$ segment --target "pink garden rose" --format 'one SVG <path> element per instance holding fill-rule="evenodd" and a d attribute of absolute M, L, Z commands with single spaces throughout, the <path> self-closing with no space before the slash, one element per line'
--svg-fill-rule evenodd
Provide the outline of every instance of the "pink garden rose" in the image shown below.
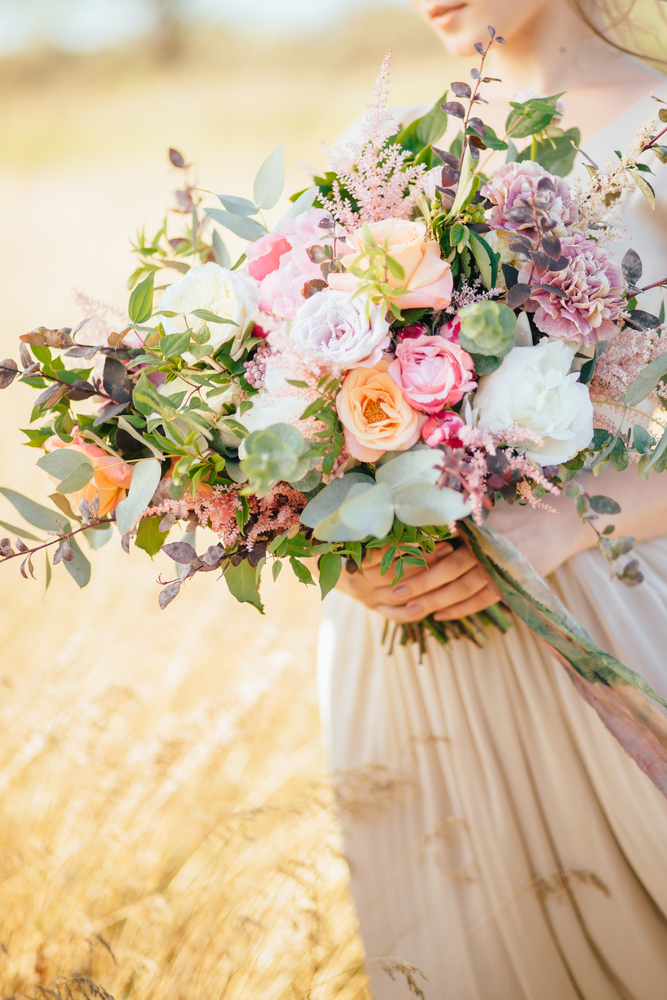
<path fill-rule="evenodd" d="M 388 275 L 388 284 L 394 288 L 404 287 L 408 293 L 395 298 L 400 309 L 429 308 L 440 311 L 450 304 L 453 287 L 453 280 L 449 263 L 442 259 L 439 244 L 434 240 L 428 240 L 425 224 L 398 219 L 386 219 L 376 223 L 369 223 L 368 227 L 380 246 L 388 245 L 388 254 L 403 268 L 404 276 L 401 280 L 392 275 Z M 341 258 L 342 265 L 348 267 L 357 261 L 364 248 L 364 230 L 360 228 L 354 231 L 346 240 L 352 251 Z M 355 291 L 360 279 L 348 272 L 329 274 L 330 287 L 345 291 Z"/>
<path fill-rule="evenodd" d="M 403 340 L 396 348 L 396 359 L 389 364 L 388 372 L 401 388 L 406 398 L 415 409 L 431 414 L 439 412 L 446 406 L 459 402 L 465 393 L 476 387 L 473 359 L 460 346 L 435 335 Z"/>
<path fill-rule="evenodd" d="M 519 274 L 519 282 L 526 283 L 537 280 L 543 285 L 552 285 L 567 294 L 563 297 L 544 288 L 535 288 L 526 305 L 529 310 L 534 309 L 534 321 L 540 331 L 558 340 L 587 345 L 595 344 L 610 339 L 619 333 L 618 321 L 625 306 L 623 297 L 624 281 L 620 265 L 601 247 L 579 235 L 560 240 L 562 253 L 569 261 L 568 267 L 562 271 L 545 273 L 536 279 L 531 263 L 525 263 Z"/>
<path fill-rule="evenodd" d="M 459 336 L 461 328 L 461 322 L 457 313 L 449 322 L 440 326 L 439 335 L 447 341 L 455 344 L 459 344 Z"/>
<path fill-rule="evenodd" d="M 545 205 L 551 216 L 558 223 L 553 232 L 557 236 L 565 236 L 569 227 L 578 220 L 578 212 L 570 197 L 569 186 L 564 180 L 551 174 L 536 162 L 524 161 L 505 164 L 497 168 L 490 182 L 481 188 L 481 194 L 491 202 L 492 206 L 486 215 L 486 222 L 494 229 L 520 232 L 533 241 L 538 235 L 532 223 L 520 222 L 511 218 L 512 209 L 530 206 L 536 201 Z M 553 182 L 555 193 L 547 189 L 538 191 L 538 182 L 545 177 Z"/>
<path fill-rule="evenodd" d="M 250 276 L 260 281 L 260 310 L 287 319 L 293 319 L 296 309 L 304 302 L 302 290 L 308 280 L 322 278 L 320 267 L 309 259 L 306 249 L 331 239 L 330 232 L 319 227 L 320 220 L 331 217 L 327 212 L 317 209 L 311 209 L 294 218 L 283 220 L 280 230 L 267 234 L 248 246 L 246 268 Z"/>
<path fill-rule="evenodd" d="M 442 444 L 455 448 L 463 448 L 463 443 L 458 436 L 460 429 L 465 426 L 464 421 L 454 412 L 447 410 L 429 417 L 422 429 L 422 438 L 428 446 L 434 448 Z"/>

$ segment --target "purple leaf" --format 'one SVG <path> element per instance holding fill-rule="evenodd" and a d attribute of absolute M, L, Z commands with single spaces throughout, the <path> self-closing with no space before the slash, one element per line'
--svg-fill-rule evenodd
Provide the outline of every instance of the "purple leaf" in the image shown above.
<path fill-rule="evenodd" d="M 468 122 L 468 125 L 474 129 L 480 136 L 484 137 L 486 134 L 486 129 L 482 120 L 478 117 L 471 117 Z"/>
<path fill-rule="evenodd" d="M 470 72 L 470 75 L 472 79 L 476 80 L 480 79 L 480 72 L 477 68 L 473 68 Z"/>
<path fill-rule="evenodd" d="M 183 542 L 174 542 L 163 545 L 162 549 L 166 554 L 176 562 L 184 565 L 192 563 L 198 558 L 195 549 L 189 543 Z"/>
<path fill-rule="evenodd" d="M 484 47 L 482 43 L 478 42 L 474 44 L 474 49 L 480 54 L 484 54 Z"/>
<path fill-rule="evenodd" d="M 568 293 L 562 289 L 556 286 L 549 284 L 539 284 L 534 285 L 533 287 L 544 290 L 561 298 L 566 299 L 568 298 Z"/>
<path fill-rule="evenodd" d="M 0 362 L 0 389 L 6 388 L 11 384 L 18 373 L 18 367 L 16 362 L 12 359 L 5 359 Z"/>
<path fill-rule="evenodd" d="M 186 169 L 187 165 L 185 160 L 181 153 L 174 148 L 170 148 L 168 153 L 170 161 L 172 165 L 179 169 Z"/>
<path fill-rule="evenodd" d="M 456 101 L 450 101 L 440 105 L 442 111 L 449 115 L 464 119 L 466 114 L 465 109 L 461 103 Z"/>
<path fill-rule="evenodd" d="M 13 554 L 13 551 L 10 540 L 10 539 L 6 537 L 1 539 L 0 540 L 0 555 L 5 558 Z"/>
<path fill-rule="evenodd" d="M 35 362 L 27 346 L 21 340 L 19 343 L 19 355 L 21 363 L 24 369 L 28 368 Z"/>
<path fill-rule="evenodd" d="M 545 236 L 542 240 L 542 249 L 549 258 L 553 260 L 559 260 L 561 253 L 561 244 L 558 237 L 550 236 Z"/>
<path fill-rule="evenodd" d="M 531 286 L 521 283 L 515 283 L 509 290 L 506 297 L 507 304 L 511 309 L 515 309 L 523 305 L 529 298 L 531 294 Z"/>
<path fill-rule="evenodd" d="M 454 94 L 458 97 L 462 97 L 468 99 L 470 98 L 472 93 L 469 84 L 462 82 L 452 82 L 451 87 Z"/>
<path fill-rule="evenodd" d="M 172 513 L 167 513 L 161 520 L 158 527 L 160 532 L 165 533 L 171 530 L 174 525 L 176 521 L 175 515 Z"/>
<path fill-rule="evenodd" d="M 175 599 L 179 592 L 181 585 L 179 581 L 174 581 L 163 588 L 158 597 L 160 609 L 163 610 Z"/>
<path fill-rule="evenodd" d="M 488 31 L 491 38 L 494 38 L 496 34 L 495 28 L 491 26 L 488 26 Z"/>

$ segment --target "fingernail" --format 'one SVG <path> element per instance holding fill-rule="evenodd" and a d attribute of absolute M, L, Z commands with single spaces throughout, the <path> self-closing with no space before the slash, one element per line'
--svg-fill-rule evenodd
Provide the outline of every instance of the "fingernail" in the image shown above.
<path fill-rule="evenodd" d="M 409 587 L 404 586 L 394 588 L 394 594 L 398 596 L 405 596 L 409 594 Z"/>
<path fill-rule="evenodd" d="M 422 609 L 420 604 L 411 604 L 407 605 L 405 609 L 408 614 L 416 614 L 420 613 Z"/>

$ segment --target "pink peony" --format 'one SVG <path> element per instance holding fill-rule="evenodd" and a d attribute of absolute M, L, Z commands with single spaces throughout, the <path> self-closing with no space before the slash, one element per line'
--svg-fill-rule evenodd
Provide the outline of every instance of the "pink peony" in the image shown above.
<path fill-rule="evenodd" d="M 423 323 L 416 323 L 407 325 L 396 331 L 397 338 L 400 340 L 405 339 L 413 339 L 428 334 L 428 329 Z"/>
<path fill-rule="evenodd" d="M 320 228 L 319 224 L 322 219 L 330 217 L 327 211 L 312 209 L 294 218 L 284 220 L 279 230 L 268 234 L 248 246 L 246 268 L 249 274 L 260 282 L 260 310 L 287 319 L 292 319 L 298 307 L 304 301 L 302 291 L 307 281 L 322 278 L 320 266 L 311 261 L 306 252 L 309 247 L 331 240 L 330 231 Z"/>
<path fill-rule="evenodd" d="M 536 201 L 545 206 L 552 218 L 558 222 L 553 235 L 566 236 L 568 227 L 577 222 L 578 212 L 570 197 L 568 184 L 562 179 L 551 174 L 534 161 L 511 162 L 498 167 L 489 183 L 482 187 L 481 194 L 493 203 L 486 215 L 486 221 L 492 228 L 520 232 L 533 241 L 538 235 L 532 223 L 514 221 L 511 216 L 512 210 L 533 205 Z M 555 187 L 555 193 L 549 190 L 538 190 L 538 184 L 542 177 L 550 178 Z"/>
<path fill-rule="evenodd" d="M 415 409 L 431 414 L 439 412 L 446 406 L 459 402 L 464 394 L 475 387 L 473 359 L 459 345 L 450 342 L 437 335 L 404 340 L 396 347 L 396 359 L 389 364 L 389 374 L 401 388 L 406 398 Z"/>
<path fill-rule="evenodd" d="M 465 426 L 464 421 L 455 413 L 451 411 L 445 411 L 430 416 L 422 428 L 422 438 L 427 445 L 432 448 L 442 444 L 455 448 L 463 448 L 463 443 L 458 436 L 460 429 Z"/>
<path fill-rule="evenodd" d="M 566 293 L 565 298 L 544 288 L 536 288 L 526 304 L 528 311 L 535 309 L 534 320 L 538 329 L 551 337 L 564 341 L 588 345 L 611 339 L 619 332 L 618 322 L 624 307 L 624 281 L 620 265 L 603 249 L 579 235 L 561 240 L 562 254 L 568 259 L 569 265 L 564 271 L 543 273 L 538 279 L 541 285 L 550 284 Z M 520 271 L 519 281 L 526 284 L 536 280 L 532 265 L 527 262 Z"/>
<path fill-rule="evenodd" d="M 442 325 L 439 331 L 440 336 L 447 341 L 455 344 L 459 344 L 459 336 L 461 328 L 461 322 L 459 316 L 455 315 L 450 321 Z"/>

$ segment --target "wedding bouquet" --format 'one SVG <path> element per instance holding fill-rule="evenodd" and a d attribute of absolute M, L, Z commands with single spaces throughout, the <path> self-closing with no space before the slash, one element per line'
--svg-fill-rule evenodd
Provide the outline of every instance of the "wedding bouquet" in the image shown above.
<path fill-rule="evenodd" d="M 139 234 L 127 316 L 114 327 L 95 313 L 73 330 L 39 328 L 20 338 L 20 362 L 2 361 L 0 386 L 16 379 L 38 390 L 26 443 L 44 452 L 37 463 L 55 484 L 52 510 L 6 487 L 0 490 L 30 525 L 47 533 L 45 538 L 1 522 L 17 539 L 0 539 L 2 561 L 20 558 L 23 577 L 34 576 L 34 556 L 45 550 L 47 582 L 59 562 L 82 587 L 90 580 L 90 564 L 76 540 L 81 533 L 94 550 L 118 532 L 123 548 L 166 553 L 175 563 L 173 580 L 161 581 L 160 606 L 166 607 L 195 573 L 220 571 L 233 595 L 262 609 L 258 579 L 267 561 L 276 577 L 287 559 L 300 581 L 314 583 L 307 559 L 317 559 L 322 596 L 334 587 L 341 571 L 358 571 L 370 549 L 382 548 L 382 569 L 395 582 L 456 530 L 472 547 L 507 605 L 557 652 L 583 694 L 661 788 L 667 745 L 652 707 L 636 690 L 657 699 L 644 680 L 598 648 L 512 547 L 483 524 L 495 501 L 545 507 L 549 494 L 569 493 L 584 521 L 620 511 L 613 499 L 586 492 L 576 473 L 637 463 L 643 479 L 667 466 L 662 378 L 667 374 L 667 353 L 662 350 L 663 318 L 637 308 L 642 268 L 634 250 L 618 265 L 608 250 L 619 232 L 618 199 L 633 185 L 654 200 L 641 153 L 667 154 L 653 125 L 641 132 L 631 152 L 604 168 L 589 164 L 590 183 L 571 187 L 565 182 L 578 150 L 579 132 L 560 129 L 561 96 L 520 95 L 510 110 L 502 139 L 477 114 L 488 48 L 505 42 L 492 31 L 470 82 L 455 82 L 429 113 L 400 131 L 386 109 L 388 62 L 385 58 L 358 142 L 330 150 L 331 169 L 292 199 L 292 206 L 271 231 L 263 214 L 277 205 L 284 186 L 283 148 L 274 150 L 255 176 L 253 198 L 217 195 L 221 207 L 204 207 L 183 155 L 171 149 L 170 160 L 186 179 L 176 198 L 183 225 L 175 235 L 167 220 L 151 240 Z M 394 630 L 402 642 L 465 636 L 482 644 L 487 628 L 511 625 L 501 604 L 458 623 L 426 621 Z M 621 584 L 642 582 L 629 537 L 615 538 L 613 526 L 598 534 L 598 544 Z M 246 252 L 233 264 L 216 224 L 248 241 Z M 461 120 L 460 134 L 447 151 L 436 147 L 450 116 Z M 662 765 L 646 765 L 646 738 L 658 742 Z M 195 528 L 210 528 L 218 540 L 197 550 Z M 488 156 L 503 150 L 507 162 L 486 174 Z"/>

